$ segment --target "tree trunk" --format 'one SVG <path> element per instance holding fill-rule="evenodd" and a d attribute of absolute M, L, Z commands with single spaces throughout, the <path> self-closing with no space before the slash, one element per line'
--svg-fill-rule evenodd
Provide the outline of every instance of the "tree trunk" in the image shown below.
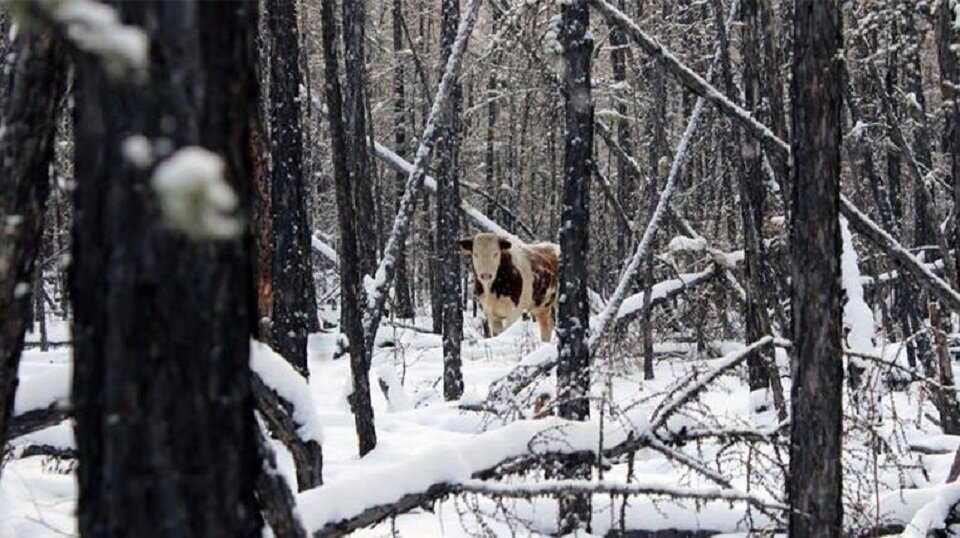
<path fill-rule="evenodd" d="M 462 98 L 460 84 L 456 83 L 450 102 L 442 119 L 441 133 L 437 145 L 437 215 L 436 254 L 440 271 L 439 285 L 442 323 L 443 357 L 444 368 L 443 389 L 445 400 L 457 400 L 463 395 L 463 385 L 461 347 L 463 329 L 463 311 L 461 299 L 461 257 L 455 246 L 460 234 L 459 207 L 460 203 L 459 180 L 460 111 Z M 445 67 L 454 41 L 459 23 L 459 0 L 442 0 L 441 56 L 440 65 Z"/>
<path fill-rule="evenodd" d="M 224 178 L 238 196 L 240 214 L 248 212 L 250 196 L 249 111 L 259 105 L 253 39 L 257 26 L 256 5 L 250 2 L 115 2 L 122 19 L 149 30 L 154 56 L 148 87 L 106 76 L 90 57 L 78 61 L 74 246 L 70 288 L 75 310 L 73 397 L 79 465 L 78 528 L 83 536 L 260 536 L 261 525 L 254 491 L 259 468 L 249 360 L 253 299 L 248 236 L 241 235 L 214 240 L 190 238 L 163 225 L 151 184 L 151 171 L 126 160 L 121 149 L 130 133 L 140 133 L 152 140 L 163 137 L 176 148 L 200 144 L 223 159 Z"/>
<path fill-rule="evenodd" d="M 944 152 L 949 154 L 949 167 L 952 181 L 955 212 L 960 206 L 960 59 L 955 45 L 959 31 L 954 26 L 954 13 L 950 8 L 951 2 L 944 0 L 940 4 L 937 27 L 937 37 L 943 105 L 946 116 L 946 125 L 943 137 Z M 960 218 L 953 218 L 953 245 L 958 267 L 960 267 Z M 960 289 L 960 282 L 954 282 L 954 286 Z"/>
<path fill-rule="evenodd" d="M 2 133 L 0 137 L 0 458 L 5 444 L 7 426 L 12 415 L 18 378 L 17 374 L 26 331 L 31 323 L 31 298 L 42 234 L 47 199 L 50 188 L 49 170 L 53 159 L 53 145 L 61 96 L 66 76 L 66 65 L 62 48 L 52 34 L 21 29 L 5 57 L 10 59 L 3 69 Z"/>
<path fill-rule="evenodd" d="M 268 34 L 271 42 L 269 118 L 270 122 L 271 180 L 272 262 L 273 297 L 269 344 L 303 375 L 308 376 L 307 353 L 307 336 L 318 329 L 316 298 L 312 270 L 309 222 L 307 218 L 305 178 L 303 172 L 303 140 L 300 119 L 300 89 L 299 40 L 295 0 L 267 0 L 266 6 Z"/>
<path fill-rule="evenodd" d="M 753 342 L 771 333 L 765 297 L 768 289 L 764 281 L 764 256 L 762 226 L 764 215 L 765 191 L 762 175 L 762 164 L 763 156 L 759 141 L 745 135 L 740 142 L 742 165 L 739 182 L 740 190 L 740 204 L 745 250 L 743 287 L 746 293 L 745 307 L 745 341 Z M 760 32 L 762 28 L 757 0 L 742 0 L 742 14 L 744 21 L 743 48 L 745 109 L 760 113 L 762 80 L 760 70 L 763 57 L 760 48 Z M 769 387 L 768 365 L 774 360 L 772 350 L 764 349 L 751 354 L 747 361 L 749 386 L 752 391 Z"/>
<path fill-rule="evenodd" d="M 406 101 L 404 60 L 400 55 L 405 49 L 403 45 L 403 0 L 392 0 L 392 13 L 393 21 L 392 28 L 394 59 L 394 91 L 395 95 L 394 112 L 395 152 L 405 158 L 409 158 L 407 149 L 406 130 Z M 411 283 L 408 276 L 406 249 L 402 246 L 398 255 L 395 281 L 394 312 L 400 318 L 411 318 L 415 317 L 414 304 L 411 293 Z M 407 176 L 402 171 L 397 170 L 394 177 L 394 188 L 395 198 L 394 211 L 398 210 L 403 193 Z"/>
<path fill-rule="evenodd" d="M 361 281 L 367 274 L 372 277 L 377 265 L 377 245 L 375 229 L 375 210 L 373 196 L 373 177 L 369 154 L 367 115 L 365 99 L 366 89 L 365 41 L 366 0 L 343 1 L 343 40 L 344 46 L 345 86 L 343 94 L 343 117 L 346 130 L 346 146 L 348 150 L 347 165 L 351 172 L 352 184 L 350 192 L 355 209 L 356 246 L 359 264 L 353 268 L 358 271 Z"/>
<path fill-rule="evenodd" d="M 341 330 L 347 341 L 347 349 L 350 356 L 353 386 L 349 401 L 354 414 L 359 446 L 359 454 L 363 456 L 377 446 L 373 410 L 370 398 L 369 373 L 370 365 L 367 356 L 362 322 L 363 294 L 359 268 L 358 233 L 356 225 L 356 209 L 352 195 L 353 189 L 351 169 L 348 165 L 347 132 L 343 118 L 343 105 L 338 74 L 337 30 L 334 16 L 335 0 L 322 0 L 321 5 L 322 42 L 324 54 L 324 77 L 330 127 L 331 149 L 335 180 L 335 191 L 341 240 L 340 250 Z"/>
<path fill-rule="evenodd" d="M 841 459 L 842 431 L 842 356 L 840 267 L 839 192 L 841 129 L 841 16 L 837 0 L 795 0 L 795 13 L 792 99 L 793 181 L 791 240 L 793 296 L 792 303 L 794 353 L 792 359 L 792 408 L 789 491 L 790 504 L 789 535 L 795 537 L 840 537 L 842 532 Z"/>
<path fill-rule="evenodd" d="M 573 0 L 563 6 L 559 39 L 564 52 L 564 66 L 562 87 L 565 115 L 564 184 L 561 215 L 560 242 L 560 292 L 558 311 L 559 362 L 557 369 L 557 396 L 559 416 L 571 420 L 587 420 L 589 416 L 590 355 L 586 335 L 590 315 L 587 288 L 589 201 L 589 179 L 593 164 L 593 105 L 591 91 L 591 56 L 594 44 L 588 33 L 589 15 L 587 0 Z M 586 495 L 564 495 L 559 498 L 559 534 L 566 534 L 585 527 L 589 533 L 591 510 L 590 496 Z M 590 459 L 571 457 L 566 460 L 560 472 L 564 479 L 589 479 L 591 475 Z"/>

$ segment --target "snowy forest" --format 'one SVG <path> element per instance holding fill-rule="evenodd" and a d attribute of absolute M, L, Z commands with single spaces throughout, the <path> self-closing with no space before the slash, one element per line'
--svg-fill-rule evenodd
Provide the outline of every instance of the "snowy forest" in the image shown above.
<path fill-rule="evenodd" d="M 604 536 L 633 538 L 960 536 L 960 388 L 953 371 L 960 356 L 960 0 L 0 0 L 0 537 Z"/>

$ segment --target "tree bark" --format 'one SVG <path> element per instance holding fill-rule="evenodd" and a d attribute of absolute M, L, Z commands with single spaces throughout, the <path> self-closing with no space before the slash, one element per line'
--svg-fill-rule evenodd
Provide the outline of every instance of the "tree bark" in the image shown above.
<path fill-rule="evenodd" d="M 140 86 L 105 75 L 90 57 L 78 61 L 74 246 L 70 288 L 75 312 L 73 331 L 75 360 L 73 386 L 79 468 L 78 528 L 83 536 L 259 536 L 262 529 L 254 490 L 260 466 L 250 385 L 249 348 L 254 303 L 248 235 L 212 241 L 189 238 L 162 225 L 148 170 L 126 160 L 120 148 L 128 135 L 140 132 L 149 139 L 166 138 L 177 148 L 199 144 L 223 158 L 225 179 L 238 196 L 240 213 L 248 213 L 250 196 L 249 111 L 259 105 L 253 38 L 257 26 L 256 5 L 250 2 L 115 2 L 121 18 L 148 31 L 153 47 L 149 86 Z"/>
<path fill-rule="evenodd" d="M 394 60 L 394 140 L 397 153 L 403 157 L 408 159 L 406 129 L 407 117 L 406 108 L 405 61 L 401 56 L 404 50 L 403 43 L 403 0 L 392 0 L 392 29 Z M 415 314 L 407 263 L 406 249 L 404 244 L 398 252 L 394 292 L 394 313 L 401 318 L 413 318 Z M 396 170 L 394 177 L 394 192 L 395 196 L 394 211 L 398 210 L 405 186 L 406 176 L 401 170 Z"/>
<path fill-rule="evenodd" d="M 954 207 L 955 212 L 960 206 L 960 56 L 956 49 L 958 31 L 954 26 L 954 12 L 950 9 L 951 1 L 941 0 L 937 24 L 937 37 L 943 105 L 946 116 L 946 125 L 943 137 L 944 152 L 949 154 L 949 168 L 952 179 Z M 957 262 L 955 266 L 960 267 L 960 218 L 953 218 L 953 245 Z M 953 286 L 960 290 L 960 282 L 953 282 Z"/>
<path fill-rule="evenodd" d="M 336 0 L 322 0 L 321 5 L 322 41 L 324 56 L 324 73 L 335 181 L 335 191 L 341 240 L 339 273 L 341 284 L 341 331 L 347 340 L 347 348 L 350 356 L 352 377 L 352 391 L 349 400 L 354 415 L 358 439 L 359 454 L 363 456 L 374 448 L 377 442 L 372 404 L 370 398 L 369 373 L 370 368 L 362 324 L 363 292 L 361 285 L 361 272 L 357 270 L 361 262 L 358 248 L 358 230 L 356 224 L 356 209 L 353 197 L 353 175 L 347 161 L 349 157 L 347 146 L 348 133 L 344 122 L 342 97 L 340 88 L 337 44 L 338 38 L 334 12 Z"/>
<path fill-rule="evenodd" d="M 271 195 L 270 209 L 272 225 L 272 307 L 269 342 L 278 353 L 285 358 L 304 376 L 308 375 L 306 346 L 308 334 L 318 330 L 316 295 L 312 271 L 309 223 L 306 210 L 307 191 L 303 171 L 303 138 L 300 120 L 301 82 L 299 57 L 300 51 L 295 0 L 266 0 L 267 28 L 271 45 L 269 106 L 271 171 L 270 191 Z"/>
<path fill-rule="evenodd" d="M 26 330 L 31 326 L 32 318 L 30 305 L 37 271 L 36 259 L 40 250 L 46 204 L 50 188 L 49 170 L 53 159 L 53 142 L 56 131 L 59 107 L 66 77 L 66 64 L 62 47 L 51 33 L 21 29 L 5 57 L 10 58 L 3 69 L 2 133 L 0 137 L 0 458 L 3 454 L 8 426 L 11 419 L 18 380 L 18 370 Z"/>
<path fill-rule="evenodd" d="M 588 33 L 589 13 L 587 0 L 573 0 L 562 7 L 559 37 L 563 50 L 564 64 L 562 87 L 565 117 L 564 180 L 560 235 L 560 295 L 558 303 L 558 367 L 557 396 L 559 415 L 570 420 L 585 420 L 589 418 L 590 353 L 586 335 L 590 315 L 587 287 L 589 204 L 589 181 L 593 160 L 593 104 L 591 92 L 591 56 L 594 44 Z M 590 496 L 581 494 L 559 496 L 559 534 L 566 534 L 585 527 L 589 533 L 591 510 Z M 591 459 L 573 456 L 566 460 L 560 472 L 562 477 L 572 479 L 589 479 L 591 475 Z"/>
<path fill-rule="evenodd" d="M 789 535 L 793 537 L 839 537 L 842 533 L 841 458 L 842 436 L 842 355 L 840 266 L 841 244 L 839 225 L 841 117 L 841 16 L 837 0 L 795 0 L 795 10 L 792 100 L 793 208 L 791 233 L 793 294 L 792 302 L 794 354 L 792 358 L 792 408 L 790 466 L 788 493 L 792 510 L 789 517 Z"/>
<path fill-rule="evenodd" d="M 460 113 L 462 97 L 461 84 L 457 83 L 452 90 L 451 101 L 442 118 L 441 131 L 437 146 L 437 211 L 436 254 L 440 271 L 439 288 L 440 296 L 444 374 L 443 379 L 444 400 L 457 400 L 463 395 L 463 385 L 461 346 L 463 331 L 463 311 L 461 299 L 461 255 L 454 247 L 460 235 L 459 205 L 460 201 L 460 173 L 459 150 L 461 134 Z M 459 25 L 459 0 L 442 0 L 441 66 L 446 66 Z"/>

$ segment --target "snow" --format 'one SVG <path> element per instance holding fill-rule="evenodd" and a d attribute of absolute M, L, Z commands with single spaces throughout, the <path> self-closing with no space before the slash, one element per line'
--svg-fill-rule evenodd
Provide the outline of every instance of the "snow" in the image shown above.
<path fill-rule="evenodd" d="M 138 134 L 126 137 L 122 143 L 121 151 L 125 159 L 142 169 L 148 168 L 154 162 L 155 158 L 152 146 L 148 138 L 142 135 Z"/>
<path fill-rule="evenodd" d="M 688 252 L 700 252 L 705 251 L 708 245 L 707 242 L 703 237 L 691 238 L 684 236 L 676 236 L 668 243 L 667 248 L 671 253 Z"/>
<path fill-rule="evenodd" d="M 16 394 L 14 405 L 14 415 L 18 415 L 29 411 L 47 408 L 53 405 L 65 405 L 69 400 L 72 371 L 70 367 L 71 352 L 67 349 L 56 349 L 46 352 L 27 350 L 23 353 L 19 384 Z M 45 362 L 37 362 L 40 358 Z"/>
<path fill-rule="evenodd" d="M 651 287 L 651 301 L 661 299 L 671 292 L 684 287 L 688 282 L 702 278 L 713 273 L 713 270 L 709 269 L 695 273 L 687 273 L 678 275 L 678 278 L 666 280 L 655 284 Z M 617 318 L 626 316 L 638 311 L 643 307 L 645 292 L 642 292 L 631 295 L 623 300 L 617 312 Z"/>
<path fill-rule="evenodd" d="M 259 375 L 266 385 L 274 390 L 285 400 L 291 403 L 293 408 L 293 420 L 298 426 L 298 434 L 302 440 L 307 441 L 312 440 L 322 444 L 323 440 L 323 430 L 306 380 L 281 356 L 264 343 L 251 339 L 250 356 L 250 366 L 252 371 Z"/>
<path fill-rule="evenodd" d="M 149 39 L 140 28 L 121 24 L 115 10 L 106 4 L 92 0 L 68 0 L 50 1 L 33 1 L 37 7 L 46 11 L 56 24 L 62 25 L 67 36 L 76 47 L 99 58 L 106 71 L 113 76 L 122 76 L 130 72 L 138 73 L 146 71 L 148 61 Z"/>
<path fill-rule="evenodd" d="M 874 345 L 874 329 L 875 325 L 873 313 L 864 299 L 863 290 L 857 256 L 849 229 L 847 220 L 841 216 L 840 221 L 842 244 L 841 267 L 842 283 L 846 296 L 846 302 L 843 308 L 843 326 L 847 329 L 846 342 L 848 347 L 854 351 L 865 352 L 871 350 Z"/>
<path fill-rule="evenodd" d="M 316 234 L 311 235 L 311 245 L 314 251 L 315 251 L 335 265 L 339 265 L 339 258 L 337 252 Z"/>
<path fill-rule="evenodd" d="M 243 229 L 243 222 L 233 214 L 237 209 L 239 200 L 233 189 L 224 179 L 225 167 L 223 159 L 218 155 L 200 147 L 190 146 L 178 150 L 156 167 L 151 184 L 158 198 L 164 223 L 168 228 L 177 230 L 195 239 L 220 240 L 236 237 Z"/>

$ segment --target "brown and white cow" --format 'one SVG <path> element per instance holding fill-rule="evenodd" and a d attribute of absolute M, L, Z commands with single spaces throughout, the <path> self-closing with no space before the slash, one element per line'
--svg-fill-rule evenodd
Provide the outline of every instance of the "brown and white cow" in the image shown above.
<path fill-rule="evenodd" d="M 559 247 L 554 243 L 513 244 L 510 240 L 491 233 L 479 233 L 473 237 L 459 240 L 459 248 L 463 254 L 471 257 L 474 276 L 474 292 L 484 312 L 492 335 L 496 336 L 521 316 L 524 311 L 529 312 L 538 324 L 541 340 L 549 343 L 553 329 L 553 313 L 557 298 L 557 278 Z"/>

